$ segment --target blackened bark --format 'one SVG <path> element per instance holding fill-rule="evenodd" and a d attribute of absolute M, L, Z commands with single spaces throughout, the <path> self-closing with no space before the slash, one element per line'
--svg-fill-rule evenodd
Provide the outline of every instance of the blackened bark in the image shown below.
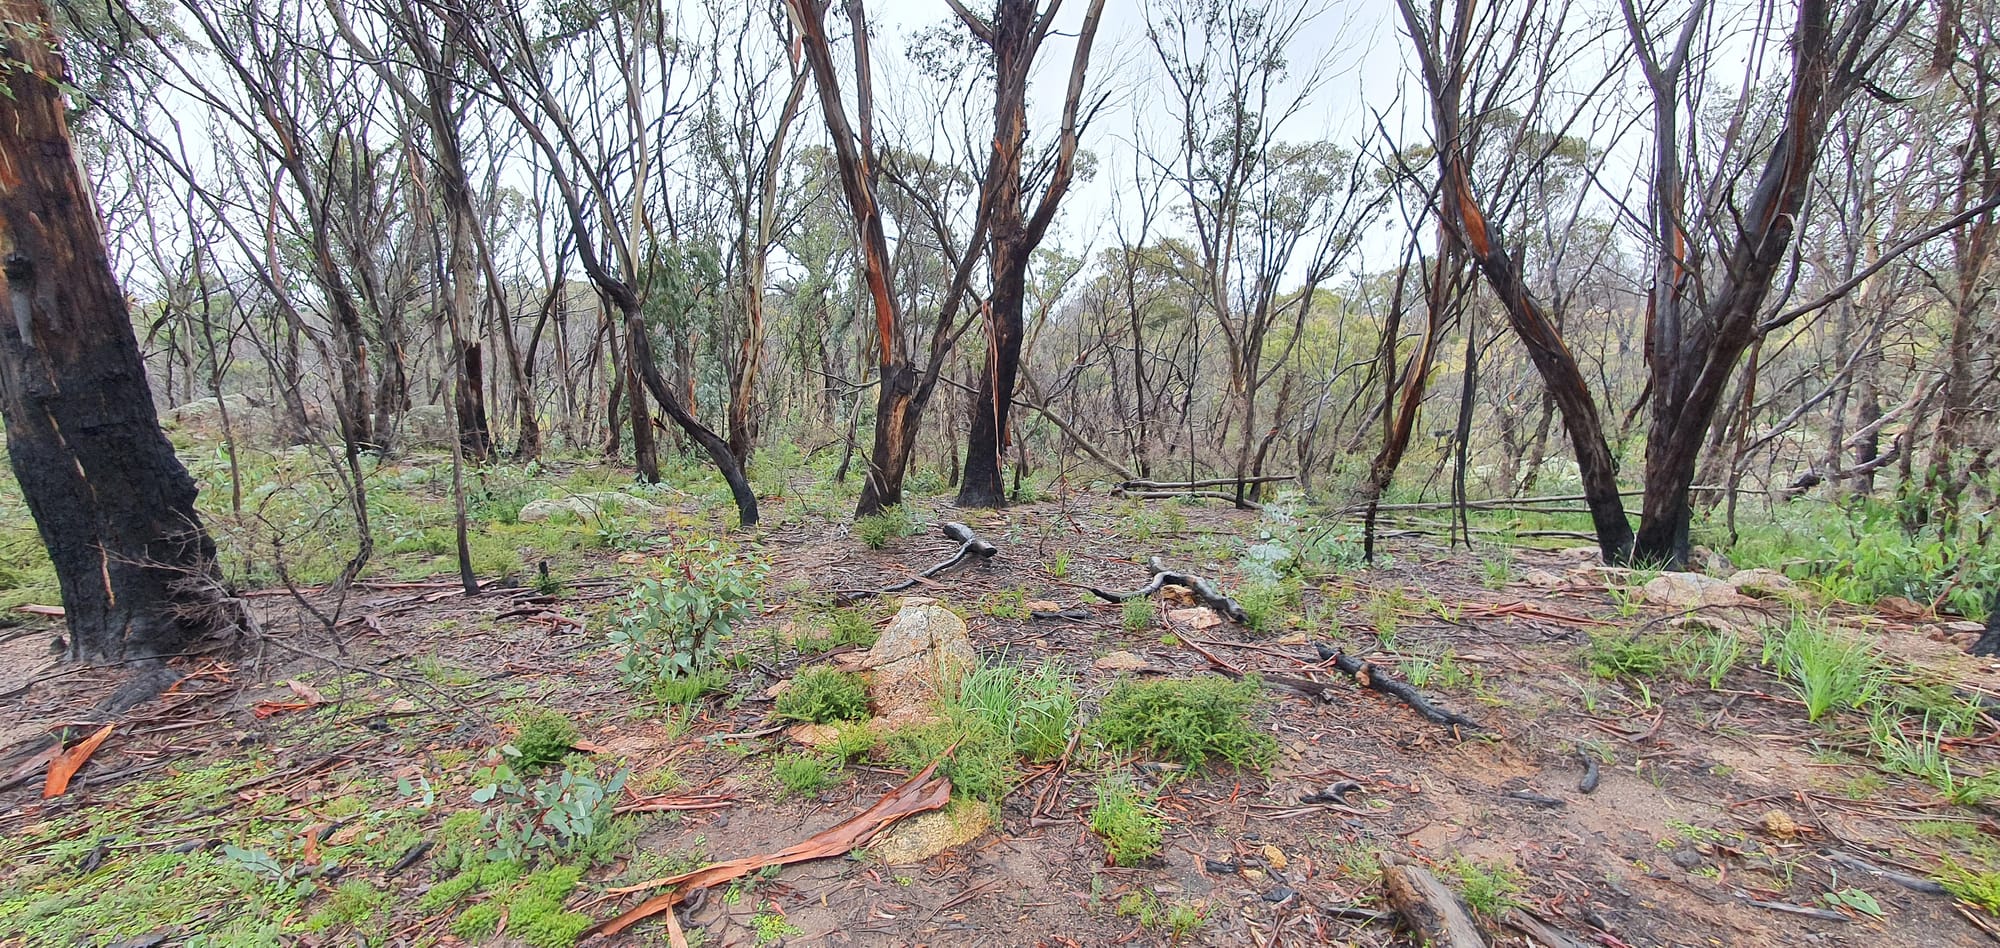
<path fill-rule="evenodd" d="M 56 82 L 66 67 L 48 43 L 54 34 L 37 0 L 0 0 L 0 54 L 16 63 L 5 75 L 8 118 L 0 123 L 0 261 L 4 261 L 7 319 L 0 319 L 0 407 L 4 412 L 11 465 L 50 555 L 62 590 L 72 657 L 94 660 L 126 660 L 171 655 L 230 625 L 221 599 L 214 547 L 193 508 L 197 489 L 161 431 L 124 296 L 111 271 L 96 210 L 78 166 Z"/>

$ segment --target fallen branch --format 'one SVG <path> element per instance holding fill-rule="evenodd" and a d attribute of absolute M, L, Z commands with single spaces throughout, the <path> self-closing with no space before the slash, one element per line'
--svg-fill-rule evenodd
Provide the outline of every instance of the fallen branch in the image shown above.
<path fill-rule="evenodd" d="M 1855 855 L 1838 850 L 1829 850 L 1825 854 L 1828 859 L 1836 864 L 1852 870 L 1875 876 L 1916 892 L 1939 895 L 1948 894 L 1948 890 L 1936 881 L 1884 868 Z"/>
<path fill-rule="evenodd" d="M 1114 489 L 1114 496 L 1136 499 L 1163 499 L 1186 498 L 1215 499 L 1236 502 L 1235 495 L 1223 492 L 1204 490 L 1132 490 Z M 1263 506 L 1245 498 L 1243 502 L 1245 509 L 1261 510 Z"/>
<path fill-rule="evenodd" d="M 1275 484 L 1281 480 L 1298 480 L 1298 474 L 1261 474 L 1255 478 L 1205 478 L 1201 480 L 1147 480 L 1143 478 L 1132 478 L 1112 489 L 1115 495 L 1120 490 L 1193 490 L 1197 488 L 1231 488 L 1237 484 Z"/>
<path fill-rule="evenodd" d="M 1352 676 L 1365 687 L 1398 699 L 1430 721 L 1451 728 L 1479 732 L 1484 730 L 1479 724 L 1460 714 L 1437 708 L 1412 686 L 1387 676 L 1369 663 L 1345 654 L 1333 647 L 1315 642 L 1314 648 L 1323 661 L 1331 662 L 1335 668 Z"/>
<path fill-rule="evenodd" d="M 1149 597 L 1167 585 L 1177 585 L 1189 589 L 1201 601 L 1221 614 L 1241 624 L 1248 624 L 1248 616 L 1234 599 L 1224 595 L 1208 580 L 1199 576 L 1169 570 L 1158 556 L 1148 560 L 1153 574 L 1151 579 L 1143 588 L 1130 592 L 1121 592 L 1094 587 L 1084 587 L 1105 601 L 1121 603 L 1131 599 Z"/>
<path fill-rule="evenodd" d="M 763 868 L 842 855 L 868 843 L 884 828 L 904 817 L 942 807 L 949 801 L 951 786 L 947 778 L 934 778 L 935 762 L 896 788 L 861 813 L 784 850 L 713 864 L 690 872 L 608 890 L 607 896 L 657 888 L 667 889 L 639 905 L 582 933 L 583 940 L 595 935 L 614 936 L 640 921 L 670 910 L 693 891 L 709 888 L 750 874 Z"/>
<path fill-rule="evenodd" d="M 1417 942 L 1439 948 L 1485 948 L 1486 941 L 1454 893 L 1424 868 L 1385 854 L 1383 859 L 1382 884 L 1387 899 Z"/>
<path fill-rule="evenodd" d="M 940 529 L 946 537 L 960 542 L 960 546 L 951 557 L 905 580 L 878 589 L 843 592 L 836 597 L 843 605 L 864 598 L 898 592 L 911 587 L 973 560 L 984 563 L 999 553 L 997 547 L 982 539 L 967 525 L 956 521 L 943 523 Z"/>
<path fill-rule="evenodd" d="M 1569 936 L 1535 915 L 1520 908 L 1507 909 L 1502 919 L 1503 923 L 1524 935 L 1533 944 L 1537 944 L 1550 948 L 1583 948 L 1582 942 Z"/>

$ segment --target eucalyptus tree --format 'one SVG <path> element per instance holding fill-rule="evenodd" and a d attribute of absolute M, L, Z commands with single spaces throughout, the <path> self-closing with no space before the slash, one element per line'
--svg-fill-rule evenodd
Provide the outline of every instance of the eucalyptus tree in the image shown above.
<path fill-rule="evenodd" d="M 672 237 L 656 226 L 655 217 L 672 218 L 655 175 L 660 173 L 658 148 L 688 112 L 699 90 L 690 83 L 689 53 L 666 5 L 641 2 L 601 11 L 559 6 L 534 24 L 516 7 L 475 11 L 453 6 L 430 7 L 457 32 L 497 98 L 529 140 L 556 189 L 581 268 L 622 321 L 633 436 L 643 476 L 657 481 L 658 465 L 643 448 L 652 442 L 647 395 L 708 455 L 729 486 L 744 527 L 758 521 L 757 499 L 729 445 L 691 412 L 660 370 L 645 313 L 653 279 L 664 276 L 650 263 L 672 248 Z"/>
<path fill-rule="evenodd" d="M 863 0 L 846 0 L 855 72 L 853 119 L 844 97 L 827 28 L 828 0 L 786 0 L 791 36 L 809 66 L 855 239 L 873 320 L 877 395 L 873 441 L 856 515 L 875 514 L 902 502 L 903 485 L 923 414 L 951 349 L 970 322 L 959 320 L 960 308 L 987 237 L 989 205 L 983 200 L 962 244 L 950 233 L 941 202 L 918 200 L 941 252 L 953 259 L 930 326 L 923 365 L 911 359 L 905 300 L 898 293 L 915 289 L 902 283 L 886 230 L 882 182 L 886 155 L 877 147 L 874 81 L 867 17 Z M 907 231 L 899 234 L 897 254 L 914 235 Z M 905 197 L 924 198 L 921 189 L 904 187 Z"/>
<path fill-rule="evenodd" d="M 1293 130 L 1334 75 L 1326 57 L 1295 67 L 1287 58 L 1295 43 L 1326 11 L 1315 4 L 1288 4 L 1270 0 L 1157 0 L 1146 7 L 1147 39 L 1158 63 L 1167 145 L 1145 150 L 1145 158 L 1165 181 L 1188 231 L 1183 263 L 1196 318 L 1207 318 L 1223 336 L 1230 415 L 1221 420 L 1222 445 L 1231 451 L 1237 503 L 1249 501 L 1246 480 L 1255 477 L 1271 425 L 1259 414 L 1261 392 L 1284 369 L 1319 299 L 1318 288 L 1339 272 L 1387 195 L 1371 181 L 1369 164 L 1358 154 L 1329 142 L 1295 141 Z M 1299 273 L 1303 287 L 1287 294 L 1281 287 Z"/>
<path fill-rule="evenodd" d="M 1105 0 L 1091 0 L 1078 29 L 1063 101 L 1060 129 L 1050 154 L 1041 157 L 1035 176 L 1023 175 L 1023 151 L 1030 139 L 1027 118 L 1028 86 L 1038 56 L 1061 7 L 1061 0 L 1051 0 L 1045 8 L 1035 0 L 995 0 L 990 14 L 983 16 L 952 0 L 953 11 L 991 56 L 993 83 L 993 131 L 989 158 L 980 185 L 980 202 L 987 227 L 990 286 L 982 311 L 988 328 L 985 362 L 974 404 L 958 504 L 973 507 L 1000 507 L 1006 502 L 1000 462 L 1009 436 L 1009 418 L 1020 367 L 1028 268 L 1074 178 L 1087 70 Z M 1039 189 L 1040 196 L 1028 205 L 1027 193 Z"/>
<path fill-rule="evenodd" d="M 0 260 L 10 317 L 0 323 L 0 411 L 4 411 L 10 464 L 48 551 L 62 591 L 71 657 L 115 661 L 162 658 L 189 650 L 203 638 L 236 627 L 219 581 L 215 547 L 195 510 L 196 487 L 161 430 L 125 298 L 112 273 L 94 199 L 80 169 L 67 118 L 68 69 L 57 51 L 55 26 L 37 0 L 0 1 L 0 91 L 8 102 L 8 118 L 0 123 Z"/>

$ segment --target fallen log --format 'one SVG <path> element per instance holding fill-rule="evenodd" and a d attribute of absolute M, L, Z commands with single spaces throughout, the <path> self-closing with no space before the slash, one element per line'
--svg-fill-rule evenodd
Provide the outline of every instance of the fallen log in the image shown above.
<path fill-rule="evenodd" d="M 1170 570 L 1158 556 L 1148 559 L 1153 576 L 1143 588 L 1129 592 L 1121 592 L 1095 587 L 1085 587 L 1092 593 L 1105 601 L 1121 603 L 1130 599 L 1150 597 L 1166 585 L 1177 585 L 1189 589 L 1201 602 L 1239 624 L 1248 624 L 1248 616 L 1237 601 L 1222 594 L 1207 578 Z"/>
<path fill-rule="evenodd" d="M 1485 948 L 1486 942 L 1467 910 L 1452 891 L 1425 869 L 1391 855 L 1384 855 L 1382 870 L 1382 882 L 1385 896 L 1417 943 L 1440 948 Z"/>
<path fill-rule="evenodd" d="M 1298 474 L 1263 474 L 1254 478 L 1209 478 L 1205 480 L 1147 480 L 1143 478 L 1132 478 L 1114 488 L 1114 492 L 1121 490 L 1193 490 L 1197 488 L 1231 488 L 1237 484 L 1275 484 L 1281 480 L 1298 480 Z"/>
<path fill-rule="evenodd" d="M 1135 499 L 1163 499 L 1186 498 L 1225 500 L 1233 503 L 1237 500 L 1233 494 L 1218 491 L 1204 490 L 1127 490 L 1121 488 L 1113 490 L 1113 496 Z M 1243 503 L 1246 509 L 1259 510 L 1263 509 L 1261 504 L 1245 499 Z"/>
<path fill-rule="evenodd" d="M 1412 686 L 1390 677 L 1367 662 L 1344 654 L 1340 650 L 1324 644 L 1315 643 L 1314 648 L 1323 661 L 1331 662 L 1335 668 L 1352 676 L 1365 687 L 1398 699 L 1430 721 L 1451 728 L 1479 732 L 1484 730 L 1478 723 L 1458 713 L 1437 708 Z"/>
<path fill-rule="evenodd" d="M 997 547 L 981 538 L 967 525 L 954 521 L 942 523 L 940 530 L 946 537 L 960 542 L 960 546 L 951 557 L 905 580 L 877 589 L 847 591 L 837 594 L 836 599 L 843 605 L 864 598 L 902 591 L 966 563 L 975 561 L 983 563 L 998 555 Z"/>

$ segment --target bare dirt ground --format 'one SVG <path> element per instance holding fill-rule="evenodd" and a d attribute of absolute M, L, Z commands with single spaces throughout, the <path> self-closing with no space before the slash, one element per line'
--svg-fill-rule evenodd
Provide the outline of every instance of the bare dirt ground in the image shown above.
<path fill-rule="evenodd" d="M 1917 780 L 1884 774 L 1849 752 L 1858 723 L 1808 724 L 1798 698 L 1749 652 L 1715 688 L 1668 674 L 1638 682 L 1593 678 L 1581 655 L 1593 632 L 1670 636 L 1681 610 L 1631 606 L 1574 552 L 1516 551 L 1504 588 L 1489 588 L 1473 555 L 1414 540 L 1389 542 L 1390 565 L 1323 576 L 1306 584 L 1296 620 L 1262 634 L 1241 627 L 1125 629 L 1119 606 L 1094 601 L 1081 586 L 1139 587 L 1149 554 L 1232 585 L 1235 540 L 1258 529 L 1258 515 L 1212 505 L 1184 507 L 1185 526 L 1135 539 L 1125 502 L 1079 495 L 984 516 L 933 504 L 932 519 L 966 518 L 1002 554 L 914 589 L 959 608 L 985 658 L 1076 671 L 1087 715 L 1119 674 L 1093 665 L 1113 650 L 1140 655 L 1145 676 L 1211 676 L 1216 664 L 1331 683 L 1327 701 L 1275 689 L 1258 718 L 1281 748 L 1266 772 L 1134 766 L 1169 818 L 1163 853 L 1137 869 L 1112 868 L 1086 822 L 1099 776 L 1079 761 L 1023 767 L 990 832 L 913 866 L 890 866 L 864 853 L 794 865 L 744 888 L 694 899 L 678 922 L 704 945 L 1091 945 L 1168 943 L 1175 935 L 1132 909 L 1143 904 L 1199 906 L 1202 921 L 1182 943 L 1227 945 L 1406 944 L 1380 901 L 1376 862 L 1384 852 L 1440 867 L 1474 865 L 1520 888 L 1510 898 L 1583 945 L 1974 945 L 1997 939 L 1995 920 L 1944 895 L 1919 892 L 1835 862 L 1836 851 L 1921 877 L 1935 873 L 1940 855 L 2000 835 L 1990 808 L 1951 805 Z M 184 658 L 168 693 L 125 714 L 66 795 L 43 802 L 39 772 L 0 792 L 0 877 L 44 873 L 23 900 L 165 853 L 205 851 L 253 822 L 299 865 L 281 870 L 300 891 L 284 911 L 311 914 L 341 882 L 362 880 L 394 897 L 363 925 L 284 935 L 285 943 L 452 943 L 452 913 L 419 907 L 446 874 L 432 864 L 437 820 L 467 803 L 478 758 L 503 738 L 509 709 L 552 706 L 572 714 L 592 748 L 641 776 L 671 771 L 677 793 L 727 798 L 719 808 L 644 815 L 632 844 L 589 868 L 571 905 L 600 920 L 646 895 L 600 896 L 602 888 L 658 877 L 674 859 L 727 859 L 785 847 L 862 809 L 908 775 L 866 759 L 814 797 L 778 794 L 766 759 L 790 744 L 772 725 L 766 687 L 825 657 L 786 650 L 778 633 L 810 599 L 901 578 L 946 556 L 952 545 L 929 529 L 869 552 L 837 524 L 781 512 L 759 538 L 775 562 L 761 614 L 737 635 L 751 654 L 730 687 L 682 723 L 619 684 L 602 629 L 639 565 L 595 553 L 592 573 L 548 597 L 517 586 L 468 600 L 447 584 L 390 584 L 353 592 L 340 625 L 344 654 L 276 594 L 255 596 L 273 638 L 240 659 Z M 71 722 L 94 726 L 89 710 L 124 673 L 52 666 L 49 631 L 29 628 L 0 644 L 0 747 Z M 1453 732 L 1321 665 L 1313 643 L 1335 644 L 1397 674 L 1451 657 L 1424 691 L 1482 724 L 1482 733 Z M 1995 675 L 1904 624 L 1833 610 L 1891 654 L 1948 672 L 1972 692 L 1994 693 Z M 104 940 L 175 944 L 214 930 L 242 906 L 197 901 L 166 917 L 125 919 Z M 985 604 L 1007 596 L 1087 609 L 1088 618 L 996 618 Z M 1949 748 L 1977 771 L 1998 757 L 1991 720 Z M 1791 606 L 1764 600 L 1726 616 L 1740 626 L 1785 622 Z M 0 904 L 0 942 L 44 943 L 49 936 L 27 923 Z M 376 821 L 424 784 L 436 797 L 423 818 Z M 332 878 L 314 872 L 315 851 L 352 843 L 355 852 Z M 1831 905 L 1826 895 L 1855 890 L 1871 896 L 1881 915 Z M 617 940 L 664 945 L 670 937 L 656 919 Z M 1300 801 L 1341 780 L 1359 785 L 1336 803 Z M 1489 916 L 1495 943 L 1539 944 Z M 1594 792 L 1579 792 L 1588 757 L 1601 775 Z M 879 626 L 892 607 L 863 605 Z"/>

